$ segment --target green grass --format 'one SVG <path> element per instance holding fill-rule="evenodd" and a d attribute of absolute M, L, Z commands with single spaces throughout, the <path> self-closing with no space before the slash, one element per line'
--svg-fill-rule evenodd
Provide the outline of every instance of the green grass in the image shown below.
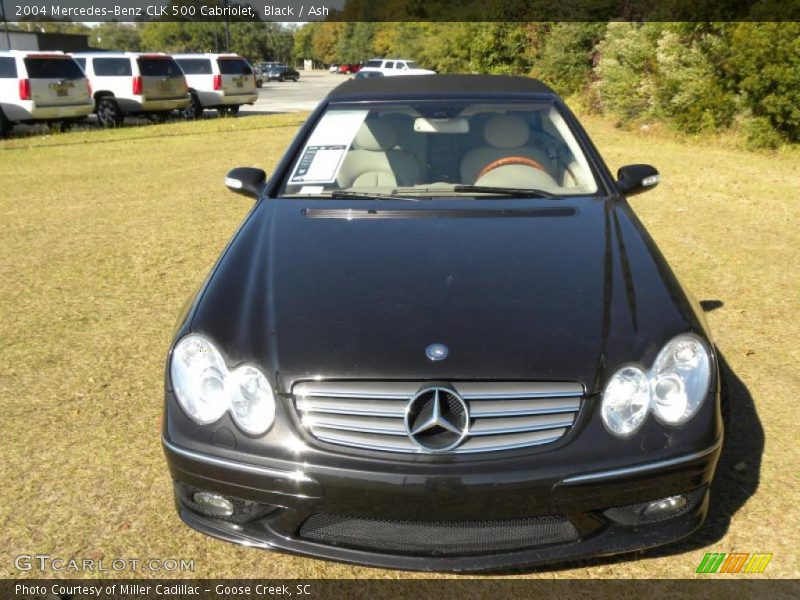
<path fill-rule="evenodd" d="M 225 191 L 221 180 L 230 166 L 251 165 L 271 169 L 303 120 L 299 115 L 252 117 L 0 140 L 0 397 L 2 449 L 0 472 L 0 577 L 18 577 L 12 558 L 20 553 L 46 553 L 62 557 L 174 557 L 195 559 L 195 577 L 414 577 L 420 575 L 357 567 L 244 548 L 213 540 L 182 526 L 172 508 L 171 487 L 159 441 L 164 357 L 179 309 L 200 283 L 252 203 Z M 629 162 L 650 162 L 661 168 L 662 186 L 631 201 L 685 286 L 700 300 L 720 300 L 725 304 L 707 315 L 717 343 L 737 379 L 741 406 L 751 401 L 755 411 L 733 414 L 738 424 L 729 440 L 711 528 L 691 543 L 626 559 L 609 559 L 527 574 L 534 577 L 690 577 L 706 551 L 774 552 L 765 576 L 797 577 L 798 487 L 797 399 L 800 395 L 799 353 L 800 167 L 800 153 L 753 154 L 710 140 L 680 140 L 658 133 L 624 132 L 591 117 L 585 124 L 613 170 Z M 758 420 L 764 432 L 763 456 L 758 450 Z"/>

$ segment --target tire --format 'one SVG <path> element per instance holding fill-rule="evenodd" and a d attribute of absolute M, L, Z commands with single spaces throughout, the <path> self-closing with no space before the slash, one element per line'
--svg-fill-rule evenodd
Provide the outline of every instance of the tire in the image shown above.
<path fill-rule="evenodd" d="M 180 111 L 183 118 L 187 120 L 193 120 L 202 118 L 204 110 L 196 94 L 192 93 L 189 105 Z"/>
<path fill-rule="evenodd" d="M 263 81 L 259 80 L 257 80 L 256 83 L 256 87 L 260 89 L 261 88 L 263 87 Z"/>
<path fill-rule="evenodd" d="M 0 109 L 0 137 L 4 137 L 4 136 L 12 131 L 13 125 L 6 117 Z"/>
<path fill-rule="evenodd" d="M 100 127 L 107 128 L 111 128 L 116 127 L 122 124 L 124 120 L 124 115 L 113 97 L 105 96 L 98 99 L 96 102 L 95 112 L 97 117 L 97 121 Z"/>
<path fill-rule="evenodd" d="M 284 76 L 281 75 L 278 79 L 279 82 L 285 82 L 285 80 Z"/>
<path fill-rule="evenodd" d="M 221 117 L 233 117 L 237 115 L 239 111 L 240 107 L 239 105 L 234 105 L 228 106 L 218 108 L 218 112 Z"/>

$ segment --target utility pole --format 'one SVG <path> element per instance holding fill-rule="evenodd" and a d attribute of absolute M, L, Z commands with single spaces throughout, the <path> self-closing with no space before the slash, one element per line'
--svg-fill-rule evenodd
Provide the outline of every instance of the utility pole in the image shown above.
<path fill-rule="evenodd" d="M 227 10 L 228 6 L 228 0 L 223 0 L 224 7 L 225 11 L 225 32 L 226 48 L 226 52 L 230 53 L 230 40 L 229 23 L 229 19 Z"/>
<path fill-rule="evenodd" d="M 11 50 L 10 36 L 8 27 L 8 23 L 6 17 L 6 11 L 4 3 L 4 0 L 0 0 L 0 8 L 2 8 L 2 17 L 7 45 L 9 50 Z"/>

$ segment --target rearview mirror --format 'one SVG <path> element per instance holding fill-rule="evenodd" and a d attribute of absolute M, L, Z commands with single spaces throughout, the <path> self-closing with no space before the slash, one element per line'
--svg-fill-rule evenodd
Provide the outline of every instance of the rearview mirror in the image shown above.
<path fill-rule="evenodd" d="M 621 167 L 617 173 L 617 186 L 621 194 L 628 196 L 639 194 L 655 187 L 660 182 L 660 174 L 653 166 L 645 164 L 634 164 Z"/>
<path fill-rule="evenodd" d="M 253 198 L 258 198 L 265 188 L 266 180 L 266 172 L 260 169 L 247 167 L 239 167 L 229 171 L 224 180 L 226 186 L 232 191 L 239 194 Z"/>

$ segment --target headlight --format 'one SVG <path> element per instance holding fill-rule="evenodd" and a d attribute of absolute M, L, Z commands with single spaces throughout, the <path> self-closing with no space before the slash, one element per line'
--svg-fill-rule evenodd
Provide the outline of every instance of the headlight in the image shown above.
<path fill-rule="evenodd" d="M 219 419 L 228 407 L 229 403 L 225 388 L 225 380 L 227 369 L 220 353 L 209 340 L 201 336 L 192 334 L 185 337 L 177 344 L 173 352 L 171 367 L 171 376 L 177 399 L 189 416 L 200 424 L 209 424 Z"/>
<path fill-rule="evenodd" d="M 603 395 L 601 415 L 606 426 L 612 433 L 622 437 L 628 436 L 636 432 L 644 421 L 649 411 L 650 403 L 650 386 L 646 373 L 636 366 L 626 366 L 617 371 L 611 378 L 607 385 Z"/>
<path fill-rule="evenodd" d="M 202 425 L 213 423 L 222 417 L 226 410 L 230 410 L 233 419 L 239 428 L 252 435 L 260 435 L 267 431 L 274 421 L 275 405 L 273 391 L 266 378 L 259 370 L 251 366 L 242 366 L 233 371 L 229 371 L 219 350 L 205 337 L 195 334 L 189 334 L 178 342 L 174 349 L 170 367 L 171 378 L 177 400 L 186 413 L 196 422 Z"/>
<path fill-rule="evenodd" d="M 652 368 L 647 372 L 636 366 L 625 366 L 612 375 L 603 393 L 601 409 L 601 414 L 606 427 L 614 434 L 621 437 L 632 435 L 639 429 L 651 409 L 659 421 L 668 425 L 678 425 L 686 422 L 698 411 L 708 392 L 710 382 L 711 368 L 709 353 L 701 339 L 692 334 L 684 334 L 671 339 L 659 353 Z"/>
<path fill-rule="evenodd" d="M 687 422 L 699 409 L 707 394 L 710 382 L 710 358 L 703 342 L 696 335 L 680 335 L 667 343 L 658 355 L 650 374 L 654 414 L 661 421 L 671 426 Z"/>
<path fill-rule="evenodd" d="M 246 366 L 237 369 L 231 374 L 228 383 L 230 393 L 232 417 L 238 426 L 247 433 L 254 435 L 259 435 L 265 432 L 274 421 L 275 413 L 275 402 L 272 389 L 264 375 L 254 367 Z"/>

